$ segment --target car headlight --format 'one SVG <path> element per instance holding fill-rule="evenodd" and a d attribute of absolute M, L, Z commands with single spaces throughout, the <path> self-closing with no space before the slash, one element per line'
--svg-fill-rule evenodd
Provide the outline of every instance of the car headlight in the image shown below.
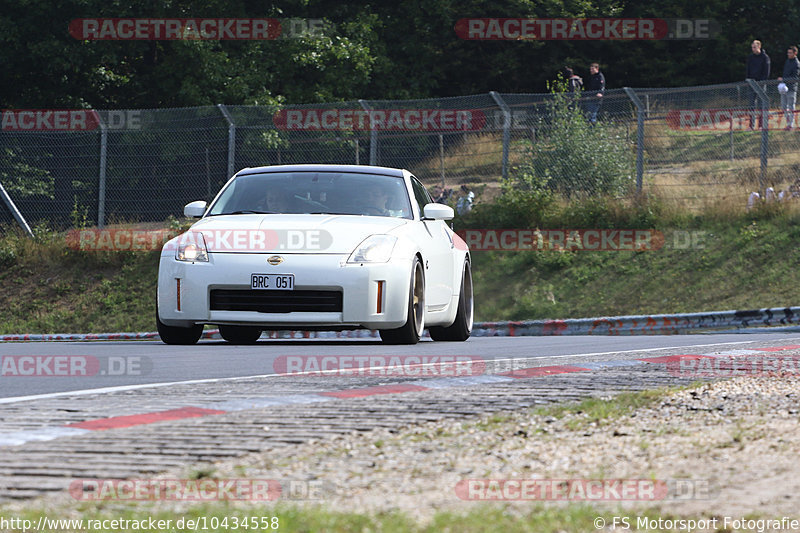
<path fill-rule="evenodd" d="M 361 242 L 357 248 L 352 253 L 348 259 L 347 263 L 383 263 L 389 260 L 397 239 L 396 237 L 388 235 L 372 235 Z"/>
<path fill-rule="evenodd" d="M 196 232 L 188 232 L 179 237 L 176 253 L 176 259 L 180 261 L 193 262 L 209 262 L 206 244 L 202 233 Z"/>

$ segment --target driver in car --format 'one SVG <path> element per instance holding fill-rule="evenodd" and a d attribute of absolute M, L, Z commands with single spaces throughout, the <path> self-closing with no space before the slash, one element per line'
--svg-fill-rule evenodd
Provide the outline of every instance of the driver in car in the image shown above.
<path fill-rule="evenodd" d="M 363 188 L 364 201 L 363 214 L 369 215 L 386 216 L 390 216 L 391 214 L 386 208 L 386 204 L 389 196 L 385 188 L 377 184 L 368 184 Z"/>
<path fill-rule="evenodd" d="M 283 190 L 271 188 L 266 192 L 266 208 L 270 211 L 276 213 L 285 213 L 289 212 L 289 202 L 286 194 Z"/>

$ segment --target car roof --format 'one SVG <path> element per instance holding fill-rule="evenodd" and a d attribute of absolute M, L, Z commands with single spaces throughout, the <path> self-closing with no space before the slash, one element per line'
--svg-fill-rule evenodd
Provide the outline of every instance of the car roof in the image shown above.
<path fill-rule="evenodd" d="M 363 165 L 343 165 L 321 164 L 300 164 L 296 165 L 279 165 L 247 168 L 243 169 L 236 174 L 243 175 L 284 172 L 341 172 L 367 174 L 376 174 L 397 177 L 404 177 L 404 170 L 395 168 Z"/>

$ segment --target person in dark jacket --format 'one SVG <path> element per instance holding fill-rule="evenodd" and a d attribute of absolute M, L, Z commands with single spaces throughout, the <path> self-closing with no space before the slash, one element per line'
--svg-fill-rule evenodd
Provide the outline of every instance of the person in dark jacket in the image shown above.
<path fill-rule="evenodd" d="M 765 50 L 762 50 L 762 43 L 758 40 L 754 40 L 751 44 L 751 48 L 752 54 L 747 58 L 746 67 L 746 78 L 758 81 L 764 81 L 769 78 L 771 65 L 769 57 Z M 755 129 L 756 117 L 758 116 L 757 109 L 761 108 L 760 100 L 757 94 L 754 94 L 751 109 L 751 119 L 750 128 Z M 766 90 L 766 84 L 760 84 L 765 92 Z"/>
<path fill-rule="evenodd" d="M 598 62 L 590 64 L 590 75 L 585 88 L 584 95 L 587 99 L 587 104 L 586 108 L 589 116 L 589 120 L 592 125 L 596 124 L 597 120 L 597 115 L 600 108 L 605 90 L 605 78 L 600 70 Z"/>
<path fill-rule="evenodd" d="M 798 47 L 793 45 L 787 49 L 787 58 L 784 64 L 782 76 L 778 77 L 778 81 L 782 82 L 783 87 L 779 84 L 779 91 L 781 98 L 781 109 L 784 110 L 787 123 L 786 130 L 791 130 L 793 125 L 794 112 L 797 98 L 797 81 L 800 76 L 800 60 L 798 60 Z"/>

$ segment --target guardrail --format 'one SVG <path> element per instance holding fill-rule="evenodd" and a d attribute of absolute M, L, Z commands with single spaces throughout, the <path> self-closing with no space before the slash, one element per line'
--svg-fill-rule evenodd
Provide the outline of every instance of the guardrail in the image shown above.
<path fill-rule="evenodd" d="M 623 335 L 659 335 L 684 333 L 690 330 L 732 328 L 741 329 L 759 326 L 785 326 L 800 323 L 800 307 L 785 307 L 750 310 L 735 310 L 710 312 L 628 316 L 551 320 L 487 322 L 476 322 L 473 327 L 472 337 L 496 336 Z M 136 340 L 159 338 L 157 332 L 133 333 L 46 334 L 16 334 L 0 335 L 0 342 L 33 341 Z M 267 338 L 372 338 L 378 336 L 377 331 L 357 330 L 337 332 L 286 330 L 264 332 Z M 202 338 L 220 338 L 218 330 L 205 330 Z"/>
<path fill-rule="evenodd" d="M 800 307 L 786 307 L 749 310 L 736 310 L 709 312 L 607 317 L 554 320 L 542 320 L 511 322 L 492 322 L 476 323 L 473 328 L 473 336 L 542 336 L 565 335 L 623 335 L 678 334 L 691 330 L 725 328 L 746 328 L 754 326 L 790 325 L 800 323 Z"/>

